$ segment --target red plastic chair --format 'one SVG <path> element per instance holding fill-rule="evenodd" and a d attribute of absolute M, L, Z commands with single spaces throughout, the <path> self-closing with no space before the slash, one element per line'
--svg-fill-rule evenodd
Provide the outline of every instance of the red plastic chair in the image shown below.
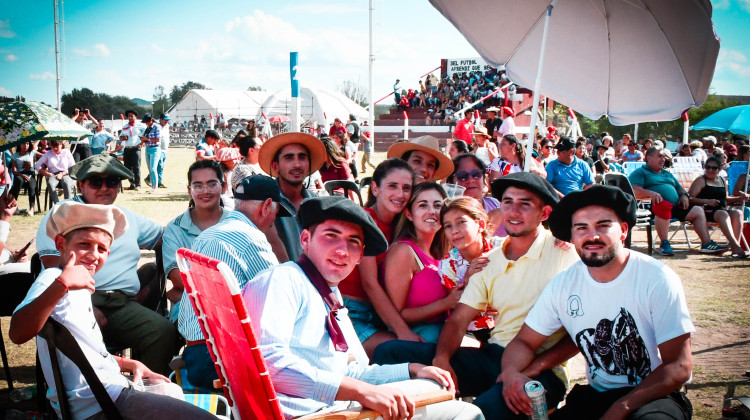
<path fill-rule="evenodd" d="M 236 420 L 265 419 L 284 420 L 284 416 L 249 318 L 236 277 L 225 263 L 205 256 L 185 248 L 177 250 L 177 261 L 186 291 L 200 324 L 223 389 Z M 309 415 L 301 418 L 306 420 L 321 419 L 361 419 L 378 417 L 379 413 L 366 409 L 361 409 Z M 452 399 L 452 395 L 448 391 L 439 390 L 414 396 L 417 407 Z"/>

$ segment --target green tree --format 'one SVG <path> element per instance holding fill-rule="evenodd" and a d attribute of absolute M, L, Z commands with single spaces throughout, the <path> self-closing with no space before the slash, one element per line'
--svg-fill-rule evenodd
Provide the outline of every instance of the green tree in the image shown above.
<path fill-rule="evenodd" d="M 179 102 L 191 89 L 209 89 L 201 83 L 189 81 L 180 86 L 174 85 L 171 90 L 169 95 L 170 103 L 175 104 Z"/>
<path fill-rule="evenodd" d="M 76 108 L 82 110 L 89 109 L 92 115 L 97 118 L 102 118 L 109 119 L 111 118 L 118 119 L 120 114 L 124 114 L 126 110 L 131 109 L 137 112 L 140 116 L 148 110 L 136 105 L 131 99 L 124 96 L 113 96 L 103 93 L 96 93 L 86 87 L 79 89 L 74 89 L 69 93 L 64 93 L 61 98 L 61 112 L 67 115 L 73 115 Z"/>
<path fill-rule="evenodd" d="M 154 89 L 153 98 L 153 110 L 155 117 L 161 113 L 166 111 L 170 107 L 169 99 L 165 91 L 164 86 L 160 85 Z"/>

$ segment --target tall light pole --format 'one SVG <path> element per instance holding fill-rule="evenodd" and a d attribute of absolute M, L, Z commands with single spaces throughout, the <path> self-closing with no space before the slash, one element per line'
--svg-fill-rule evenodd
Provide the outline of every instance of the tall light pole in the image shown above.
<path fill-rule="evenodd" d="M 61 61 L 63 57 L 64 35 L 63 0 L 53 0 L 54 22 L 55 48 L 56 80 L 56 88 L 57 110 L 61 111 L 61 80 L 63 76 L 61 74 Z"/>
<path fill-rule="evenodd" d="M 372 149 L 374 152 L 375 140 L 374 107 L 375 106 L 374 102 L 373 75 L 374 56 L 373 43 L 373 21 L 374 11 L 373 0 L 369 0 L 369 116 L 368 114 L 370 129 L 370 140 L 372 143 Z"/>

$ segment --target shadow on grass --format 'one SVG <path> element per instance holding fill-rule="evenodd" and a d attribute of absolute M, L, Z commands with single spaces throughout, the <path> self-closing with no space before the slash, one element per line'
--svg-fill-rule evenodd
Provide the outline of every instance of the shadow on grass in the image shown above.
<path fill-rule="evenodd" d="M 732 343 L 720 346 L 708 348 L 701 350 L 693 352 L 693 355 L 696 355 L 729 348 L 750 344 L 750 340 L 744 340 L 746 341 L 735 342 L 737 343 Z"/>
<path fill-rule="evenodd" d="M 130 200 L 137 202 L 164 202 L 168 201 L 170 202 L 181 201 L 185 202 L 187 207 L 187 202 L 189 201 L 189 197 L 187 193 L 171 193 L 161 194 L 154 195 L 146 195 L 135 197 L 129 197 Z"/>

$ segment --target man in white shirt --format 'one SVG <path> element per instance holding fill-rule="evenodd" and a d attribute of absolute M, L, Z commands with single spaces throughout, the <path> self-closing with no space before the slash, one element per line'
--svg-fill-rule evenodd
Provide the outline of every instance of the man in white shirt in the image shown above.
<path fill-rule="evenodd" d="M 309 414 L 362 406 L 376 410 L 386 419 L 402 419 L 414 416 L 415 406 L 409 394 L 420 393 L 443 386 L 453 393 L 454 387 L 449 374 L 444 369 L 419 364 L 371 365 L 351 323 L 337 287 L 342 280 L 348 276 L 364 255 L 371 256 L 378 255 L 387 249 L 387 241 L 371 217 L 360 206 L 343 197 L 317 197 L 303 201 L 296 216 L 302 228 L 301 243 L 304 252 L 296 262 L 289 262 L 266 269 L 246 284 L 242 294 L 255 330 L 260 335 L 259 343 L 285 416 L 289 418 Z M 448 401 L 426 407 L 425 419 L 484 419 L 478 408 L 459 401 Z M 430 379 L 438 384 L 423 381 L 409 381 L 410 378 Z"/>
<path fill-rule="evenodd" d="M 628 249 L 622 245 L 635 221 L 635 199 L 618 188 L 606 186 L 595 186 L 586 190 L 570 193 L 562 199 L 549 218 L 550 229 L 559 240 L 572 242 L 582 260 L 555 277 L 544 290 L 527 317 L 520 331 L 507 347 L 502 360 L 503 395 L 508 405 L 516 412 L 531 413 L 531 402 L 524 391 L 524 386 L 530 379 L 520 373 L 534 358 L 534 352 L 548 336 L 563 327 L 586 359 L 588 385 L 576 385 L 567 397 L 566 406 L 552 414 L 551 419 L 592 418 L 620 419 L 650 418 L 691 419 L 692 406 L 679 388 L 691 377 L 692 361 L 690 336 L 695 329 L 691 321 L 680 279 L 669 267 L 650 257 Z"/>
<path fill-rule="evenodd" d="M 160 134 L 159 145 L 162 153 L 157 168 L 159 183 L 158 188 L 167 188 L 163 183 L 163 175 L 164 167 L 170 142 L 170 133 L 171 127 L 169 124 L 170 119 L 168 115 L 162 113 L 159 120 L 160 128 Z"/>

